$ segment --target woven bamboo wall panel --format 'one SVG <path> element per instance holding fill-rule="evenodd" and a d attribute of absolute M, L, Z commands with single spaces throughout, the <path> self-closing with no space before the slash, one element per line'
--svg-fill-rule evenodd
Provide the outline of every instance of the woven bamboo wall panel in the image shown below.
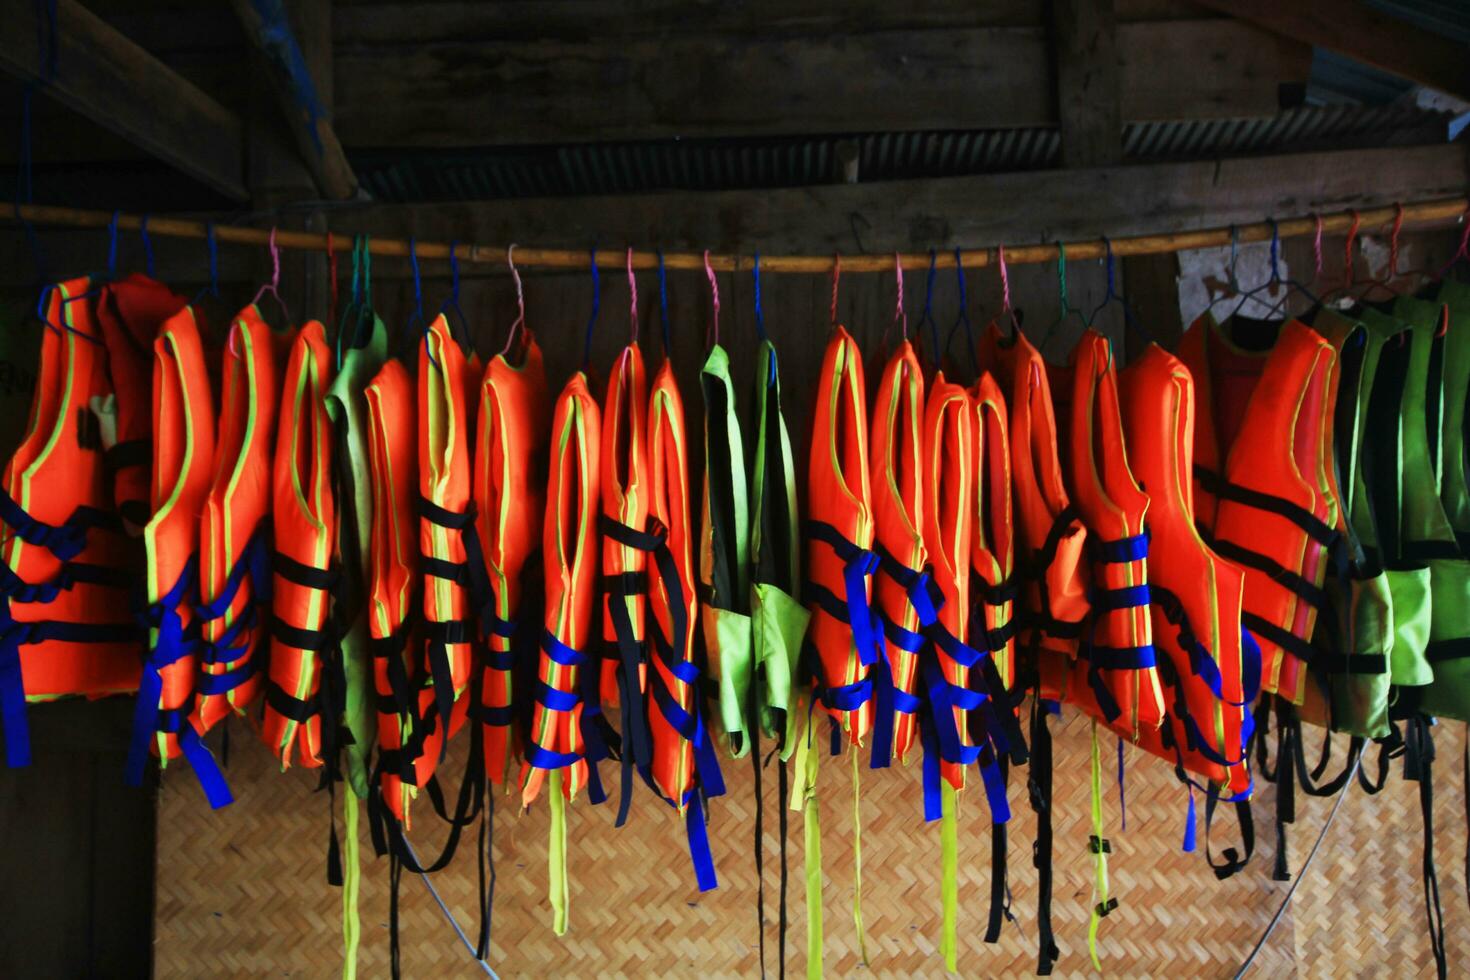
<path fill-rule="evenodd" d="M 560 940 L 551 933 L 546 888 L 547 807 L 520 815 L 507 797 L 498 801 L 494 833 L 497 882 L 492 963 L 500 976 L 751 976 L 759 973 L 753 840 L 755 811 L 750 761 L 725 762 L 730 794 L 714 802 L 711 834 L 722 887 L 701 897 L 694 887 L 682 827 L 674 812 L 642 791 L 626 828 L 613 828 L 614 806 L 574 805 L 570 821 L 571 931 Z M 156 924 L 157 976 L 335 976 L 341 971 L 340 893 L 325 883 L 328 801 L 310 773 L 276 773 L 266 752 L 237 738 L 229 775 L 237 803 L 211 814 L 186 771 L 168 772 L 160 798 Z M 1181 853 L 1187 799 L 1168 766 L 1133 749 L 1126 752 L 1126 831 L 1121 826 L 1112 738 L 1103 750 L 1110 881 L 1120 907 L 1102 924 L 1100 950 L 1105 971 L 1114 976 L 1230 977 L 1265 930 L 1290 885 L 1272 881 L 1274 789 L 1263 783 L 1256 795 L 1257 856 L 1245 873 L 1219 883 L 1204 862 L 1203 805 L 1197 853 Z M 1353 785 L 1288 910 L 1256 958 L 1252 975 L 1263 977 L 1433 976 L 1420 877 L 1422 836 L 1417 787 L 1400 780 L 1398 769 L 1377 798 Z M 918 767 L 861 773 L 863 909 L 870 969 L 863 972 L 853 920 L 852 791 L 848 759 L 823 758 L 819 787 L 825 863 L 826 964 L 829 976 L 941 976 L 938 826 L 922 822 Z M 990 879 L 988 814 L 978 786 L 967 792 L 960 809 L 960 967 L 962 975 L 1028 975 L 1035 970 L 1035 873 L 1029 858 L 1036 823 L 1013 774 L 1010 860 L 1015 915 L 997 945 L 983 943 Z M 1093 871 L 1088 845 L 1090 724 L 1071 710 L 1057 727 L 1055 928 L 1062 953 L 1056 976 L 1091 975 L 1085 940 Z M 1466 900 L 1462 726 L 1437 728 L 1436 841 L 1452 976 L 1470 972 L 1470 914 Z M 402 964 L 406 977 L 482 977 L 420 880 L 406 875 L 401 892 Z M 387 862 L 373 859 L 364 821 L 360 977 L 388 973 Z M 806 964 L 801 815 L 792 812 L 788 830 L 789 898 L 788 969 L 800 975 Z M 776 781 L 770 768 L 764 774 L 767 968 L 775 974 L 778 902 Z M 469 839 L 454 865 L 433 881 L 465 930 L 476 929 L 474 840 Z M 1299 872 L 1335 801 L 1298 796 L 1298 820 L 1288 833 L 1291 867 Z M 444 833 L 424 800 L 412 840 L 422 860 L 436 853 Z M 1233 814 L 1222 807 L 1213 846 L 1237 845 Z"/>

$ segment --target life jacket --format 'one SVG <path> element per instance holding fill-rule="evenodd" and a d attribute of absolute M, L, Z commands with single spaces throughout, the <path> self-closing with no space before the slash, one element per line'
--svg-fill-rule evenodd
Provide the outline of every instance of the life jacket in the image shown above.
<path fill-rule="evenodd" d="M 1361 738 L 1383 738 L 1390 734 L 1391 660 L 1396 643 L 1394 579 L 1400 579 L 1399 595 L 1428 594 L 1428 568 L 1385 568 L 1385 542 L 1398 565 L 1398 514 L 1388 512 L 1402 496 L 1400 432 L 1401 372 L 1380 369 L 1388 336 L 1340 313 L 1323 308 L 1312 319 L 1312 327 L 1335 346 L 1340 368 L 1333 427 L 1335 471 L 1341 498 L 1338 527 L 1347 548 L 1349 571 L 1345 580 L 1332 577 L 1326 584 L 1333 616 L 1318 618 L 1318 662 L 1324 683 L 1308 685 L 1303 715 Z M 1423 639 L 1428 635 L 1428 607 L 1422 606 Z M 1327 702 L 1320 708 L 1314 706 L 1316 699 Z"/>
<path fill-rule="evenodd" d="M 233 712 L 242 715 L 258 694 L 265 665 L 271 581 L 270 571 L 272 483 L 272 464 L 279 396 L 279 357 L 286 335 L 275 336 L 255 306 L 249 306 L 234 319 L 223 354 L 222 387 L 213 478 L 201 515 L 199 534 L 199 619 L 201 635 L 193 724 L 204 733 Z"/>
<path fill-rule="evenodd" d="M 46 322 L 32 406 L 23 439 L 4 469 L 0 511 L 4 564 L 0 576 L 0 703 L 8 766 L 28 766 L 31 757 L 24 703 L 75 695 L 97 697 L 137 690 L 145 634 L 131 616 L 129 592 L 136 581 L 136 565 L 105 486 L 102 446 L 91 404 L 110 395 L 105 353 L 88 296 L 91 284 L 85 277 L 51 286 L 42 306 Z"/>
<path fill-rule="evenodd" d="M 1423 715 L 1470 721 L 1470 574 L 1470 562 L 1443 504 L 1440 489 L 1444 483 L 1444 442 L 1465 440 L 1463 430 L 1450 431 L 1444 428 L 1445 405 L 1456 398 L 1462 406 L 1470 386 L 1470 368 L 1463 329 L 1451 342 L 1447 308 L 1439 301 L 1402 296 L 1394 303 L 1394 315 L 1408 326 L 1408 364 L 1401 410 L 1403 423 L 1403 491 L 1400 546 L 1406 559 L 1428 565 L 1430 580 L 1430 630 L 1423 656 L 1433 674 L 1431 682 L 1414 690 L 1408 702 Z"/>
<path fill-rule="evenodd" d="M 1194 377 L 1198 394 L 1194 440 L 1196 518 L 1213 550 L 1246 571 L 1242 624 L 1256 637 L 1262 652 L 1262 687 L 1298 705 L 1303 701 L 1312 648 L 1308 640 L 1326 599 L 1323 585 L 1333 559 L 1341 554 L 1336 528 L 1338 505 L 1330 484 L 1335 352 L 1326 340 L 1298 320 L 1285 323 L 1267 354 L 1252 353 L 1232 344 L 1207 315 L 1194 323 L 1181 339 L 1177 355 Z"/>
<path fill-rule="evenodd" d="M 704 478 L 701 496 L 699 570 L 700 614 L 711 679 L 718 684 L 719 711 L 729 753 L 736 758 L 746 755 L 754 739 L 747 727 L 752 723 L 748 712 L 753 666 L 749 572 L 749 517 L 744 449 L 727 352 L 715 343 L 700 371 L 700 381 L 704 402 Z"/>
<path fill-rule="evenodd" d="M 774 344 L 764 338 L 758 348 L 755 399 L 757 416 L 751 497 L 750 562 L 753 674 L 750 697 L 756 706 L 749 716 L 757 719 L 765 736 L 777 739 L 778 767 L 778 839 L 782 902 L 778 917 L 778 962 L 786 962 L 787 798 L 790 789 L 787 762 L 796 749 L 795 727 L 798 713 L 793 697 L 793 671 L 811 615 L 801 603 L 800 526 L 794 460 L 782 410 L 778 364 Z M 762 828 L 761 752 L 752 751 L 752 769 L 757 809 L 757 828 Z M 761 953 L 764 960 L 764 885 L 757 888 L 757 919 L 761 929 Z M 764 834 L 756 833 L 756 867 L 758 880 L 764 876 Z"/>
<path fill-rule="evenodd" d="M 1011 473 L 1014 500 L 1016 562 L 1023 590 L 1020 648 L 1025 651 L 1048 651 L 1075 658 L 1087 609 L 1088 570 L 1082 557 L 1087 534 L 1064 485 L 1059 455 L 1057 427 L 1046 363 L 1022 333 L 1006 339 L 992 323 L 978 342 L 980 369 L 992 374 L 1007 397 L 1010 427 Z"/>
<path fill-rule="evenodd" d="M 331 603 L 339 577 L 334 562 L 337 523 L 331 476 L 332 427 L 324 404 L 331 377 L 331 355 L 321 322 L 311 321 L 301 328 L 293 344 L 283 381 L 273 473 L 273 532 L 272 641 L 261 738 L 285 768 L 292 764 L 293 751 L 298 765 L 320 768 L 334 753 L 344 685 Z"/>
<path fill-rule="evenodd" d="M 1149 563 L 1148 582 L 1154 646 L 1165 655 L 1157 661 L 1169 711 L 1163 727 L 1141 730 L 1138 745 L 1219 787 L 1226 797 L 1246 799 L 1252 786 L 1246 746 L 1251 730 L 1250 704 L 1260 683 L 1259 651 L 1240 625 L 1245 573 L 1210 550 L 1196 529 L 1192 503 L 1192 465 L 1194 412 L 1193 381 L 1184 364 L 1155 344 L 1118 375 L 1124 428 L 1132 473 L 1148 491 Z"/>
<path fill-rule="evenodd" d="M 588 388 L 586 375 L 578 371 L 566 385 L 556 400 L 551 432 L 551 456 L 543 537 L 546 608 L 530 737 L 521 770 L 522 803 L 527 807 L 537 798 L 544 782 L 550 781 L 550 891 L 554 931 L 559 935 L 566 933 L 569 892 L 566 871 L 566 806 L 588 782 L 589 769 L 585 756 L 586 735 L 594 719 L 586 710 L 580 693 L 581 671 L 590 666 L 586 650 L 592 634 L 600 561 L 596 514 L 600 506 L 600 411 Z"/>
<path fill-rule="evenodd" d="M 1076 662 L 1065 666 L 1056 658 L 1042 663 L 1042 692 L 1053 689 L 1131 741 L 1137 741 L 1143 731 L 1157 728 L 1163 719 L 1163 697 L 1158 679 L 1149 608 L 1147 515 L 1150 501 L 1131 473 L 1117 389 L 1117 376 L 1108 339 L 1089 329 L 1078 342 L 1072 376 L 1068 487 L 1088 534 L 1091 569 L 1090 612 Z M 1071 677 L 1052 682 L 1047 675 L 1062 665 Z"/>
<path fill-rule="evenodd" d="M 91 406 L 101 425 L 105 467 L 110 481 L 114 508 L 129 526 L 129 533 L 140 534 L 150 515 L 150 465 L 152 461 L 152 419 L 149 411 L 154 342 L 163 323 L 183 309 L 188 300 L 147 275 L 135 274 L 101 287 L 94 313 L 107 349 L 108 372 L 114 397 Z"/>
<path fill-rule="evenodd" d="M 881 562 L 872 588 L 875 606 L 884 623 L 884 661 L 876 666 L 873 746 L 873 767 L 886 767 L 893 756 L 905 764 L 918 733 L 920 700 L 915 692 L 925 629 L 935 624 L 941 604 L 937 576 L 930 574 L 930 556 L 926 546 L 926 465 L 925 386 L 921 367 L 912 345 L 905 339 L 886 362 L 874 399 L 869 450 L 874 550 Z M 963 770 L 954 762 L 938 763 L 937 736 L 929 732 L 930 753 L 926 754 L 926 819 L 939 819 L 938 768 L 955 789 L 964 788 Z M 959 739 L 969 737 L 957 731 L 954 722 L 963 724 L 965 712 L 950 708 L 947 716 L 934 719 L 953 737 L 948 747 L 958 756 Z M 967 488 L 972 480 L 969 455 L 957 459 L 961 471 L 951 476 Z M 929 668 L 930 680 L 939 680 L 938 659 Z M 953 529 L 967 536 L 968 524 Z M 955 619 L 957 611 L 950 608 L 946 618 Z M 930 710 L 939 715 L 944 707 L 937 705 Z"/>
<path fill-rule="evenodd" d="M 698 886 L 703 891 L 718 887 L 700 798 L 723 795 L 725 788 L 719 763 L 704 722 L 700 667 L 695 657 L 694 636 L 698 607 L 692 551 L 693 528 L 690 519 L 684 408 L 671 363 L 666 357 L 654 380 L 648 408 L 649 512 L 647 533 L 623 537 L 649 553 L 649 635 L 654 653 L 647 686 L 651 695 L 647 709 L 652 745 L 651 780 L 659 795 L 683 815 Z"/>
<path fill-rule="evenodd" d="M 549 404 L 542 350 L 528 333 L 516 364 L 499 354 L 490 360 L 479 389 L 478 413 L 472 482 L 472 496 L 489 587 L 488 602 L 478 609 L 480 628 L 488 643 L 479 719 L 484 728 L 486 775 L 494 785 L 501 785 L 519 757 L 516 704 L 530 706 L 523 689 L 534 683 L 534 652 L 542 625 L 540 550 L 545 507 L 546 438 Z M 530 660 L 528 671 L 517 661 Z"/>
<path fill-rule="evenodd" d="M 1019 647 L 1026 661 L 1013 685 L 1038 687 L 1030 721 L 1030 802 L 1038 820 L 1033 860 L 1038 870 L 1038 974 L 1048 974 L 1059 954 L 1051 926 L 1051 897 L 1053 880 L 1051 798 L 1051 737 L 1048 726 L 1058 693 L 1039 686 L 1038 663 L 1075 658 L 1087 608 L 1088 568 L 1082 557 L 1087 535 L 1064 485 L 1058 448 L 1057 423 L 1047 366 L 1038 352 L 1019 331 L 1007 339 L 992 322 L 976 345 L 980 370 L 991 373 L 1008 399 L 1012 491 L 1014 502 L 1016 565 L 1023 602 Z M 993 831 L 993 887 L 988 942 L 998 938 L 1004 907 L 994 881 L 1004 881 L 1004 836 Z"/>
<path fill-rule="evenodd" d="M 164 763 L 184 753 L 215 809 L 233 801 L 222 776 L 192 719 L 199 630 L 193 603 L 197 599 L 200 519 L 212 480 L 215 446 L 214 402 L 194 310 L 187 307 L 168 320 L 154 342 L 153 425 L 153 456 L 150 518 L 143 531 L 147 560 L 145 617 L 150 630 L 149 651 L 143 666 L 127 763 L 128 783 L 139 786 L 150 750 Z"/>
<path fill-rule="evenodd" d="M 389 360 L 365 389 L 371 485 L 373 495 L 369 616 L 377 721 L 381 797 L 396 821 L 411 830 L 410 804 L 437 764 L 445 726 L 419 723 L 433 702 L 434 691 L 425 681 L 418 651 L 419 568 L 418 519 L 415 501 L 418 486 L 417 401 L 412 377 L 400 360 Z"/>
<path fill-rule="evenodd" d="M 341 630 L 340 646 L 344 683 L 344 726 L 351 737 L 345 744 L 346 777 L 355 797 L 366 800 L 370 792 L 369 756 L 376 741 L 375 681 L 370 645 L 367 593 L 371 574 L 370 546 L 373 521 L 373 498 L 365 389 L 388 357 L 388 342 L 384 322 L 369 309 L 359 308 L 357 315 L 369 323 L 339 355 L 338 368 L 324 399 L 334 439 L 331 451 L 334 495 L 338 517 L 336 562 L 342 574 L 335 597 L 336 618 Z"/>
<path fill-rule="evenodd" d="M 468 704 L 462 697 L 471 683 L 473 625 L 470 618 L 477 575 L 484 566 L 477 545 L 471 501 L 470 419 L 464 385 L 468 374 L 465 355 L 452 336 L 446 318 L 440 314 L 425 333 L 418 359 L 418 456 L 421 571 L 424 575 L 422 628 L 425 674 L 433 685 L 434 700 L 422 723 L 446 726 L 446 740 L 440 743 L 439 757 L 466 719 Z M 430 777 L 437 762 L 429 762 Z"/>
<path fill-rule="evenodd" d="M 649 512 L 651 491 L 647 423 L 647 380 L 641 351 L 635 342 L 623 349 L 608 377 L 601 418 L 601 492 L 599 530 L 602 536 L 603 651 L 598 688 L 583 688 L 590 704 L 619 705 L 622 779 L 617 826 L 622 826 L 629 813 L 634 769 L 647 774 L 652 762 L 652 747 L 643 695 L 646 684 L 645 643 L 648 581 L 648 549 L 640 547 Z M 593 774 L 604 753 L 601 746 L 593 746 L 587 760 Z"/>

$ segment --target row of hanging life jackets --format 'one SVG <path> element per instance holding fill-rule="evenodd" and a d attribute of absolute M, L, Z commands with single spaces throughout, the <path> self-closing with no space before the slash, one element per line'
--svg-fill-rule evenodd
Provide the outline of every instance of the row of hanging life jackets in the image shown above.
<path fill-rule="evenodd" d="M 876 766 L 923 746 L 925 816 L 938 816 L 940 781 L 957 792 L 976 763 L 997 823 L 1008 814 L 1003 764 L 1027 758 L 1018 712 L 1022 692 L 1070 704 L 1228 798 L 1250 793 L 1251 704 L 1259 690 L 1276 693 L 1308 719 L 1365 738 L 1384 738 L 1395 715 L 1470 716 L 1470 501 L 1463 452 L 1470 337 L 1470 292 L 1448 281 L 1438 295 L 1261 330 L 1197 321 L 1171 355 L 1155 345 L 1121 371 L 1102 335 L 1085 333 L 1066 368 L 1047 364 L 1025 338 L 990 327 L 978 344 L 979 381 L 967 388 L 926 373 L 906 340 L 886 361 L 869 416 L 861 352 L 844 328 L 833 328 L 815 393 L 805 525 L 798 518 L 795 468 L 781 410 L 774 347 L 761 344 L 751 480 L 725 351 L 715 346 L 699 376 L 705 407 L 704 484 L 691 500 L 682 397 L 667 360 L 650 383 L 636 343 L 617 356 L 600 404 L 579 372 L 550 405 L 540 352 L 531 336 L 485 365 L 463 353 L 442 316 L 426 330 L 415 377 L 389 352 L 382 322 L 358 323 L 345 355 L 333 356 L 320 323 L 274 332 L 253 306 L 234 318 L 218 360 L 209 359 L 192 308 L 161 284 L 136 276 L 102 286 L 74 279 L 48 291 L 37 393 L 21 444 L 5 469 L 0 703 L 9 763 L 29 761 L 24 702 L 139 691 L 128 776 L 139 780 L 147 757 L 187 758 L 216 807 L 230 794 L 201 736 L 262 698 L 261 734 L 283 765 L 323 766 L 344 753 L 352 786 L 405 823 L 452 735 L 473 719 L 490 783 L 515 775 L 528 806 L 550 778 L 555 796 L 605 798 L 597 763 L 621 760 L 620 824 L 636 777 L 685 814 L 700 887 L 713 887 L 701 802 L 724 789 L 702 714 L 707 683 L 728 754 L 746 755 L 762 732 L 793 752 L 797 692 L 809 680 L 837 735 L 871 746 Z"/>

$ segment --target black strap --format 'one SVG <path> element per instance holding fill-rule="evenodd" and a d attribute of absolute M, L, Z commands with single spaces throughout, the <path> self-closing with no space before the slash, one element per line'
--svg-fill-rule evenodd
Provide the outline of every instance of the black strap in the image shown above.
<path fill-rule="evenodd" d="M 1233 804 L 1241 832 L 1243 854 L 1232 847 L 1225 848 L 1221 853 L 1222 863 L 1215 862 L 1211 848 L 1211 824 L 1220 797 L 1213 786 L 1206 792 L 1205 819 L 1205 842 L 1206 858 L 1218 880 L 1224 880 L 1238 873 L 1246 867 L 1253 856 L 1255 845 L 1254 822 L 1249 800 L 1237 800 Z"/>
<path fill-rule="evenodd" d="M 273 572 L 288 581 L 303 587 L 328 592 L 336 587 L 338 580 L 338 570 L 334 565 L 326 569 L 322 569 L 302 563 L 279 551 L 274 551 L 271 558 Z"/>
<path fill-rule="evenodd" d="M 1011 907 L 1007 863 L 1007 853 L 1008 839 L 1006 822 L 991 821 L 991 846 L 992 868 L 989 915 L 984 941 L 992 944 L 999 940 L 1004 921 L 1016 922 Z M 996 759 L 1002 784 L 1008 785 L 1009 763 L 1005 755 L 997 755 Z"/>
<path fill-rule="evenodd" d="M 1031 807 L 1037 815 L 1037 830 L 1033 848 L 1033 862 L 1038 871 L 1038 975 L 1050 975 L 1060 952 L 1054 941 L 1051 916 L 1053 880 L 1053 831 L 1050 805 L 1052 797 L 1052 741 L 1047 722 L 1048 710 L 1037 697 L 1032 704 L 1031 761 L 1028 787 Z"/>
<path fill-rule="evenodd" d="M 267 686 L 266 695 L 266 704 L 280 715 L 289 720 L 304 724 L 320 712 L 320 698 L 316 697 L 306 700 L 300 699 L 290 694 L 272 680 Z"/>
<path fill-rule="evenodd" d="M 1299 574 L 1288 569 L 1271 557 L 1231 541 L 1217 537 L 1212 543 L 1213 550 L 1222 557 L 1262 573 L 1279 585 L 1295 594 L 1319 611 L 1327 609 L 1328 601 L 1325 591 Z"/>
<path fill-rule="evenodd" d="M 1433 813 L 1433 766 L 1435 751 L 1431 728 L 1433 720 L 1420 713 L 1408 719 L 1405 741 L 1405 779 L 1418 782 L 1423 828 L 1422 875 L 1428 931 L 1439 980 L 1445 980 L 1447 969 L 1445 927 L 1434 854 Z"/>
<path fill-rule="evenodd" d="M 1192 473 L 1202 489 L 1220 499 L 1228 500 L 1284 517 L 1322 545 L 1331 545 L 1336 537 L 1336 531 L 1307 510 L 1281 497 L 1254 490 L 1229 482 L 1224 477 L 1196 463 Z"/>
<path fill-rule="evenodd" d="M 151 466 L 153 445 L 151 438 L 144 438 L 127 440 L 116 443 L 103 453 L 103 465 L 109 473 L 113 474 L 122 469 L 139 466 Z"/>

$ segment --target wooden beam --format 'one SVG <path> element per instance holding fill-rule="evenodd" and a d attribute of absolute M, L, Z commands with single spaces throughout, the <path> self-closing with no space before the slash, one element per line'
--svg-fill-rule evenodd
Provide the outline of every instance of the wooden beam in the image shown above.
<path fill-rule="evenodd" d="M 340 39 L 336 52 L 336 122 L 341 139 L 353 146 L 473 146 L 752 135 L 1037 127 L 1056 125 L 1046 32 L 1042 27 L 869 30 L 848 34 L 734 36 L 718 33 L 526 39 L 450 38 L 423 45 Z M 1275 115 L 1280 82 L 1306 80 L 1311 50 L 1235 21 L 1207 20 L 1127 24 L 1118 27 L 1119 89 L 1124 121 Z"/>
<path fill-rule="evenodd" d="M 1063 165 L 1068 167 L 1109 165 L 1122 161 L 1122 128 L 1116 19 L 1113 0 L 1051 0 L 1049 21 L 1056 86 L 1057 110 L 1061 132 Z"/>
<path fill-rule="evenodd" d="M 1252 23 L 1287 38 L 1331 50 L 1403 78 L 1464 99 L 1470 99 L 1470 46 L 1374 10 L 1360 0 L 1196 0 L 1200 5 Z"/>
<path fill-rule="evenodd" d="M 37 6 L 28 0 L 0 0 L 0 19 L 6 26 L 0 37 L 0 68 L 29 82 L 39 83 L 41 91 L 235 201 L 248 199 L 244 176 L 243 127 L 238 117 L 73 0 L 57 0 L 55 73 L 45 63 L 37 37 L 49 35 L 37 22 Z"/>
<path fill-rule="evenodd" d="M 282 0 L 232 0 L 232 5 L 245 28 L 247 36 L 264 57 L 269 82 L 286 117 L 299 149 L 322 194 L 332 200 L 347 200 L 357 193 L 357 182 L 333 127 L 328 109 L 322 101 L 317 85 L 288 20 Z"/>
<path fill-rule="evenodd" d="M 1266 217 L 1373 208 L 1390 209 L 1395 202 L 1464 197 L 1466 162 L 1464 145 L 1440 145 L 1201 162 L 1126 166 L 778 190 L 521 200 L 437 205 L 360 205 L 327 210 L 340 249 L 357 233 L 369 233 L 381 247 L 386 239 L 473 243 L 481 247 L 475 261 L 461 262 L 464 277 L 503 273 L 503 247 L 514 240 L 528 257 L 532 247 L 577 249 L 598 245 L 605 260 L 618 261 L 620 248 L 752 253 L 759 246 L 765 268 L 774 268 L 774 256 L 793 253 L 889 256 L 894 250 L 917 254 L 916 265 L 926 265 L 928 249 L 976 248 L 1004 243 L 1021 253 L 1026 242 L 1093 242 L 1091 249 L 1078 245 L 1074 258 L 1098 257 L 1098 238 L 1151 234 L 1184 235 L 1234 223 L 1259 231 Z M 198 282 L 205 267 L 203 244 L 197 241 L 168 242 L 155 235 L 160 273 L 177 282 Z M 108 214 L 100 213 L 96 228 L 81 232 L 45 231 L 48 253 L 60 265 L 73 253 L 82 265 L 93 256 Z M 221 233 L 220 268 L 224 281 L 259 281 L 258 250 L 231 248 Z M 22 235 L 0 236 L 14 251 L 16 261 L 0 262 L 0 282 L 31 286 Z M 376 278 L 407 275 L 407 263 L 386 258 L 373 264 Z M 427 262 L 441 262 L 445 252 L 426 244 L 419 252 Z"/>

